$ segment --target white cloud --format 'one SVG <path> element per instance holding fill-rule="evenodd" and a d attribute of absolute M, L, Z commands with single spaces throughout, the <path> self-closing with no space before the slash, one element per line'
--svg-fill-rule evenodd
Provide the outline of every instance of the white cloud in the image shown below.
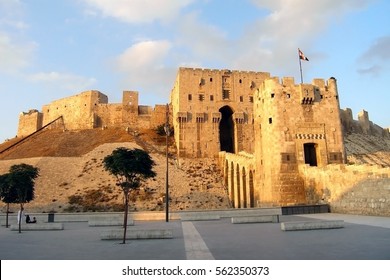
<path fill-rule="evenodd" d="M 61 73 L 52 71 L 54 72 L 42 72 L 33 74 L 28 76 L 27 79 L 32 82 L 44 84 L 46 86 L 59 88 L 64 89 L 68 91 L 79 92 L 88 89 L 96 83 L 96 78 L 88 78 L 68 73 Z"/>
<path fill-rule="evenodd" d="M 363 60 L 375 60 L 377 59 L 381 61 L 386 61 L 390 60 L 390 51 L 389 53 L 390 45 L 390 35 L 386 36 L 376 39 L 366 52 L 362 55 L 360 59 Z"/>
<path fill-rule="evenodd" d="M 233 44 L 227 37 L 225 31 L 213 25 L 200 22 L 197 13 L 190 13 L 182 17 L 178 25 L 179 37 L 176 38 L 176 43 L 180 46 L 187 48 L 191 54 L 192 59 L 200 59 L 204 61 L 207 60 L 223 61 L 235 54 L 231 47 Z"/>
<path fill-rule="evenodd" d="M 368 74 L 374 76 L 378 76 L 388 69 L 388 62 L 390 59 L 390 55 L 389 51 L 390 47 L 390 36 L 385 36 L 379 38 L 374 41 L 371 45 L 358 59 L 358 64 L 365 65 L 356 71 L 360 74 L 366 75 Z"/>
<path fill-rule="evenodd" d="M 325 0 L 310 1 L 306 0 L 250 0 L 256 8 L 266 11 L 265 16 L 247 24 L 243 29 L 243 33 L 238 37 L 234 34 L 229 34 L 229 30 L 224 30 L 222 26 L 218 26 L 202 22 L 196 11 L 182 16 L 177 27 L 178 35 L 175 39 L 175 46 L 185 51 L 181 63 L 187 65 L 185 53 L 189 53 L 192 61 L 200 61 L 206 68 L 213 67 L 261 71 L 269 71 L 275 74 L 290 74 L 296 70 L 296 60 L 291 59 L 298 56 L 297 47 L 302 48 L 308 56 L 313 55 L 310 48 L 313 43 L 332 26 L 341 21 L 346 14 L 363 8 L 367 0 L 347 0 L 343 1 Z M 324 55 L 316 53 L 317 58 Z"/>
<path fill-rule="evenodd" d="M 171 20 L 177 16 L 182 8 L 190 4 L 194 0 L 172 0 L 168 1 L 144 0 L 109 0 L 111 1 L 103 0 L 83 0 L 89 6 L 88 14 L 94 14 L 90 9 L 93 9 L 100 11 L 103 16 L 116 18 L 122 21 L 130 23 L 148 23 L 156 20 L 165 21 Z"/>
<path fill-rule="evenodd" d="M 337 25 L 343 18 L 346 14 L 363 8 L 368 1 L 364 0 L 357 1 L 353 0 L 338 1 L 330 0 L 318 0 L 314 1 L 300 0 L 251 0 L 260 9 L 268 11 L 268 14 L 247 28 L 246 32 L 238 42 L 237 49 L 246 51 L 241 51 L 233 63 L 237 67 L 246 67 L 266 69 L 266 71 L 281 71 L 290 72 L 294 71 L 295 62 L 290 59 L 297 56 L 297 48 L 300 47 L 305 51 L 306 55 L 310 54 L 310 48 L 314 41 L 327 31 L 332 25 Z M 288 65 L 287 61 L 293 62 Z"/>
<path fill-rule="evenodd" d="M 29 43 L 16 43 L 8 34 L 0 32 L 0 72 L 11 73 L 17 72 L 20 70 L 28 66 L 32 58 L 34 52 L 37 46 L 37 44 L 31 42 Z"/>
<path fill-rule="evenodd" d="M 136 90 L 142 90 L 142 93 L 163 94 L 167 97 L 169 92 L 166 90 L 170 88 L 177 68 L 167 66 L 166 60 L 169 55 L 172 48 L 171 42 L 164 40 L 156 41 L 148 40 L 146 41 L 138 42 L 128 48 L 114 60 L 114 67 L 123 74 L 125 87 Z"/>
<path fill-rule="evenodd" d="M 0 26 L 10 27 L 13 28 L 21 30 L 25 30 L 30 26 L 23 21 L 17 20 L 3 19 L 5 18 L 1 19 L 0 20 Z"/>
<path fill-rule="evenodd" d="M 28 66 L 32 60 L 34 52 L 38 45 L 34 42 L 23 40 L 20 35 L 29 27 L 22 19 L 23 15 L 23 4 L 18 0 L 0 0 L 0 72 L 7 73 L 16 73 Z"/>
<path fill-rule="evenodd" d="M 171 44 L 168 40 L 154 41 L 149 40 L 147 41 L 140 42 L 133 45 L 124 51 L 117 59 L 117 64 L 119 68 L 124 71 L 131 71 L 137 69 L 141 69 L 151 67 L 162 62 L 162 61 L 171 48 Z"/>

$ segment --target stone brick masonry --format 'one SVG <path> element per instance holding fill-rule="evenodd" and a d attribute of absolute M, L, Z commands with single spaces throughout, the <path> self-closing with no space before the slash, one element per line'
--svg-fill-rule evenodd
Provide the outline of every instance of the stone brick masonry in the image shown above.
<path fill-rule="evenodd" d="M 340 110 L 336 78 L 314 79 L 311 84 L 295 84 L 293 77 L 280 79 L 264 72 L 179 68 L 170 97 L 170 119 L 175 131 L 174 135 L 178 158 L 218 158 L 232 205 L 237 208 L 244 208 L 283 205 L 313 204 L 326 202 L 339 211 L 355 211 L 371 214 L 390 213 L 389 196 L 389 169 L 377 167 L 374 173 L 368 166 L 352 167 L 346 165 L 347 158 L 344 143 L 344 133 L 360 133 L 390 138 L 388 129 L 383 129 L 369 121 L 367 111 L 359 113 L 358 121 L 353 121 L 351 109 Z M 56 122 L 54 126 L 69 130 L 115 127 L 128 128 L 134 130 L 141 128 L 153 128 L 166 122 L 166 105 L 157 105 L 153 107 L 138 105 L 138 92 L 124 91 L 121 104 L 110 104 L 106 95 L 98 91 L 88 91 L 56 101 L 42 107 L 42 112 L 35 110 L 20 114 L 18 136 L 26 136 L 62 115 L 62 122 Z"/>

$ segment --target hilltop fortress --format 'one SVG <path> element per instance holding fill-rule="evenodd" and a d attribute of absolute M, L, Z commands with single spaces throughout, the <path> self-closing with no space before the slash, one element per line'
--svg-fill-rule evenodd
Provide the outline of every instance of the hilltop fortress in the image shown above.
<path fill-rule="evenodd" d="M 88 129 L 113 127 L 118 128 L 135 128 L 139 129 L 146 128 L 154 128 L 158 125 L 165 122 L 166 114 L 166 105 L 156 105 L 155 107 L 138 105 L 138 92 L 134 91 L 123 91 L 122 103 L 108 103 L 108 97 L 104 94 L 95 90 L 83 92 L 77 95 L 54 101 L 48 105 L 44 105 L 41 112 L 35 109 L 20 113 L 18 131 L 17 133 L 18 137 L 26 136 L 32 133 L 59 118 L 59 120 L 51 124 L 49 128 L 60 128 L 68 130 Z"/>
<path fill-rule="evenodd" d="M 388 129 L 384 129 L 370 122 L 366 111 L 360 113 L 357 121 L 353 120 L 351 109 L 340 110 L 336 78 L 316 79 L 310 84 L 296 84 L 293 78 L 282 78 L 272 77 L 267 72 L 258 72 L 180 68 L 172 89 L 170 99 L 170 121 L 175 131 L 174 135 L 177 152 L 177 157 L 204 158 L 218 158 L 222 172 L 224 184 L 228 190 L 230 199 L 236 208 L 244 208 L 283 205 L 294 205 L 324 203 L 331 203 L 332 207 L 339 209 L 347 208 L 340 199 L 358 184 L 364 184 L 364 177 L 369 173 L 372 178 L 379 178 L 378 182 L 389 181 L 389 168 L 378 169 L 353 167 L 346 165 L 347 160 L 343 138 L 346 133 L 357 132 L 390 138 Z M 61 119 L 51 125 L 69 130 L 114 127 L 128 129 L 132 131 L 144 128 L 155 128 L 166 121 L 166 105 L 157 105 L 153 107 L 138 105 L 138 92 L 124 91 L 122 104 L 110 104 L 106 95 L 98 91 L 88 91 L 74 96 L 55 101 L 43 107 L 41 112 L 34 110 L 19 115 L 18 136 L 25 136 L 61 117 Z M 376 207 L 370 207 L 376 211 L 390 213 L 390 199 L 378 201 L 374 200 L 370 202 Z M 378 188 L 383 187 L 379 182 Z"/>

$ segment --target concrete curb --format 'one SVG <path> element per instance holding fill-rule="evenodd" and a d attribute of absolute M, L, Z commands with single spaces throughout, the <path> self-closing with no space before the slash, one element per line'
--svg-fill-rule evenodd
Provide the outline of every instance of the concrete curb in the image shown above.
<path fill-rule="evenodd" d="M 279 222 L 279 218 L 278 215 L 267 215 L 263 216 L 256 216 L 236 217 L 232 217 L 231 219 L 231 223 L 234 224 L 256 223 L 277 223 Z"/>
<path fill-rule="evenodd" d="M 113 219 L 101 217 L 98 218 L 91 218 L 88 222 L 88 226 L 91 227 L 112 226 L 122 226 L 123 228 L 123 219 Z M 134 226 L 134 221 L 132 220 L 128 220 L 127 222 L 127 226 Z"/>
<path fill-rule="evenodd" d="M 191 214 L 181 214 L 180 216 L 182 221 L 201 221 L 214 220 L 218 220 L 220 219 L 220 215 L 205 213 L 195 213 Z"/>
<path fill-rule="evenodd" d="M 281 223 L 281 230 L 286 231 L 308 230 L 325 229 L 330 229 L 343 228 L 344 226 L 344 221 L 342 220 L 322 220 L 318 221 L 305 221 L 289 222 L 285 222 Z"/>
<path fill-rule="evenodd" d="M 160 229 L 149 229 L 147 230 L 128 230 L 126 234 L 126 240 L 139 239 L 172 239 L 173 235 L 172 230 Z M 122 240 L 123 238 L 123 229 L 114 229 L 110 230 L 104 231 L 100 233 L 101 240 Z"/>
<path fill-rule="evenodd" d="M 65 228 L 64 227 L 63 223 L 39 223 L 35 224 L 22 224 L 21 229 L 23 231 L 43 231 L 58 230 L 62 230 Z M 10 230 L 13 231 L 17 231 L 20 229 L 19 228 L 18 224 L 13 224 L 10 226 Z"/>

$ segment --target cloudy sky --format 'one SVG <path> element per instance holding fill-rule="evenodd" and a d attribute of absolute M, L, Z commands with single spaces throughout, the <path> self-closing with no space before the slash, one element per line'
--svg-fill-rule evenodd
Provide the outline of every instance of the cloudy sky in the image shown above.
<path fill-rule="evenodd" d="M 0 0 L 0 142 L 16 136 L 19 112 L 38 109 L 54 100 L 80 93 L 85 90 L 96 89 L 108 95 L 110 104 L 120 102 L 123 90 L 136 90 L 140 92 L 140 103 L 145 105 L 164 104 L 168 102 L 169 96 L 179 66 L 269 72 L 274 76 L 291 76 L 300 81 L 297 47 L 301 49 L 310 61 L 302 62 L 305 82 L 310 82 L 314 78 L 337 77 L 341 106 L 352 108 L 355 117 L 361 109 L 368 111 L 372 121 L 383 127 L 390 127 L 390 91 L 387 85 L 390 77 L 390 1 L 381 0 L 155 0 Z"/>

